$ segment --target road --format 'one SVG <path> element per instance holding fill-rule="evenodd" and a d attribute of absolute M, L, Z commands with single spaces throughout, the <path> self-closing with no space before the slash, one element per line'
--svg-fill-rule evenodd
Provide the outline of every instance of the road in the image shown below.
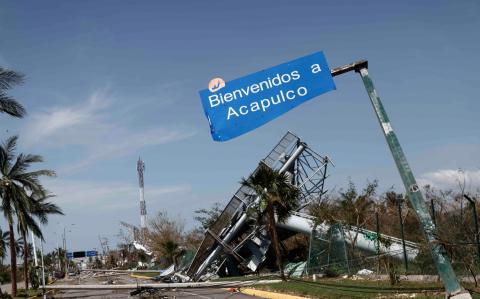
<path fill-rule="evenodd" d="M 143 297 L 137 296 L 130 296 L 130 290 L 63 290 L 48 294 L 48 298 L 87 298 L 91 299 L 110 298 L 185 298 L 208 299 L 224 299 L 228 298 L 237 299 L 244 299 L 259 298 L 236 292 L 231 292 L 227 289 L 221 288 L 193 288 L 189 289 L 159 290 L 152 294 L 143 293 Z M 133 278 L 128 275 L 101 275 L 84 274 L 73 279 L 68 279 L 59 281 L 55 284 L 69 284 L 73 285 L 92 284 L 110 284 L 115 285 L 150 282 L 152 281 Z"/>
<path fill-rule="evenodd" d="M 144 298 L 149 298 L 150 296 L 154 298 L 185 298 L 208 299 L 225 299 L 229 298 L 236 299 L 240 299 L 259 298 L 239 293 L 232 293 L 225 289 L 213 288 L 207 289 L 192 289 L 184 290 L 162 291 L 152 294 L 143 294 Z M 138 296 L 130 296 L 128 291 L 120 290 L 116 291 L 110 290 L 69 290 L 67 291 L 61 291 L 54 295 L 49 295 L 49 298 L 93 298 L 97 299 L 104 298 L 142 298 Z"/>

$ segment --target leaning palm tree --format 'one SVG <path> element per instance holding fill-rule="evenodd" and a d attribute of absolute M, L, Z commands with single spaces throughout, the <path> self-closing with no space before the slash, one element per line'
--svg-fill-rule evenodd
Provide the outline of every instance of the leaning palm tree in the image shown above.
<path fill-rule="evenodd" d="M 269 232 L 272 238 L 272 242 L 276 257 L 277 266 L 279 269 L 281 278 L 285 279 L 282 262 L 282 258 L 280 249 L 280 245 L 276 228 L 276 217 L 280 223 L 285 221 L 292 211 L 296 210 L 298 207 L 299 190 L 290 183 L 290 177 L 286 174 L 272 169 L 264 164 L 261 164 L 254 174 L 247 179 L 242 179 L 241 184 L 250 188 L 254 193 L 257 199 L 255 209 L 259 221 L 266 219 Z"/>
<path fill-rule="evenodd" d="M 9 114 L 9 115 L 20 118 L 26 114 L 24 107 L 11 97 L 7 95 L 7 91 L 15 85 L 23 83 L 23 75 L 14 71 L 10 70 L 0 67 L 0 112 Z"/>
<path fill-rule="evenodd" d="M 31 218 L 30 211 L 32 207 L 32 203 L 27 193 L 37 192 L 41 192 L 42 190 L 39 180 L 39 176 L 52 176 L 56 173 L 50 170 L 45 170 L 27 171 L 31 164 L 44 161 L 42 157 L 37 155 L 23 154 L 15 155 L 15 151 L 18 137 L 14 136 L 9 138 L 0 145 L 0 186 L 1 208 L 9 226 L 10 240 L 10 251 L 12 279 L 12 295 L 16 296 L 17 287 L 16 286 L 17 280 L 16 269 L 16 255 L 14 225 L 14 217 L 16 216 L 20 221 L 24 218 Z"/>

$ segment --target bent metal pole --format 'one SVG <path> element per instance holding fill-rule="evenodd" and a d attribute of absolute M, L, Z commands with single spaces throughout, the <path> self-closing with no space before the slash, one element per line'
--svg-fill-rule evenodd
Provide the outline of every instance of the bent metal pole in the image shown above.
<path fill-rule="evenodd" d="M 429 244 L 432 256 L 438 271 L 439 275 L 443 282 L 446 292 L 447 298 L 454 298 L 458 299 L 462 298 L 472 298 L 470 294 L 461 286 L 457 278 L 444 248 L 435 237 L 436 227 L 430 216 L 422 194 L 418 186 L 405 156 L 381 101 L 374 87 L 373 82 L 369 76 L 368 71 L 368 62 L 364 60 L 331 70 L 332 75 L 336 76 L 353 70 L 359 73 L 361 77 L 387 142 L 408 195 L 411 204 L 414 209 L 421 224 L 426 238 Z"/>

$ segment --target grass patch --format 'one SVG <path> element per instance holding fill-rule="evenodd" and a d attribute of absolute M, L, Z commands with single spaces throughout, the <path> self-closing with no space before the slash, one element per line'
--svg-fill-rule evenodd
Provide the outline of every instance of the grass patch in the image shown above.
<path fill-rule="evenodd" d="M 27 298 L 35 296 L 41 296 L 42 294 L 42 290 L 40 289 L 35 289 L 37 290 L 31 289 L 30 288 L 27 292 L 25 289 L 18 289 L 17 292 L 17 296 L 13 298 Z"/>
<path fill-rule="evenodd" d="M 159 275 L 161 273 L 159 272 L 132 272 L 129 274 L 135 275 L 142 276 L 150 278 L 152 278 Z"/>
<path fill-rule="evenodd" d="M 214 280 L 215 281 L 250 281 L 263 280 L 276 279 L 274 280 L 280 279 L 279 276 L 274 275 L 262 276 L 252 275 L 250 276 L 236 276 L 219 278 Z"/>
<path fill-rule="evenodd" d="M 292 280 L 285 282 L 254 286 L 255 288 L 270 291 L 324 299 L 337 298 L 401 298 L 402 294 L 410 295 L 415 294 L 415 298 L 420 298 L 424 299 L 429 298 L 444 298 L 443 287 L 441 283 L 402 282 L 398 285 L 390 286 L 389 282 L 385 281 L 351 280 L 343 279 L 324 279 L 315 282 L 307 280 Z M 465 285 L 465 287 L 474 289 L 472 285 Z M 473 294 L 473 298 L 480 298 L 477 294 Z"/>

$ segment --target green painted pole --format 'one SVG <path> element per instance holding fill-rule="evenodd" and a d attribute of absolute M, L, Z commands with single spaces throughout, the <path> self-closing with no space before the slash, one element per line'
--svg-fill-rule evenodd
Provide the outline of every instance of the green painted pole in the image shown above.
<path fill-rule="evenodd" d="M 383 132 L 399 172 L 402 180 L 407 191 L 410 202 L 418 217 L 429 245 L 433 259 L 437 268 L 440 277 L 443 282 L 446 292 L 447 298 L 471 298 L 471 296 L 460 284 L 457 278 L 444 248 L 435 237 L 436 228 L 430 216 L 424 199 L 422 195 L 395 133 L 392 128 L 390 121 L 377 93 L 373 83 L 368 73 L 366 61 L 354 68 L 359 73 L 362 79 Z"/>

